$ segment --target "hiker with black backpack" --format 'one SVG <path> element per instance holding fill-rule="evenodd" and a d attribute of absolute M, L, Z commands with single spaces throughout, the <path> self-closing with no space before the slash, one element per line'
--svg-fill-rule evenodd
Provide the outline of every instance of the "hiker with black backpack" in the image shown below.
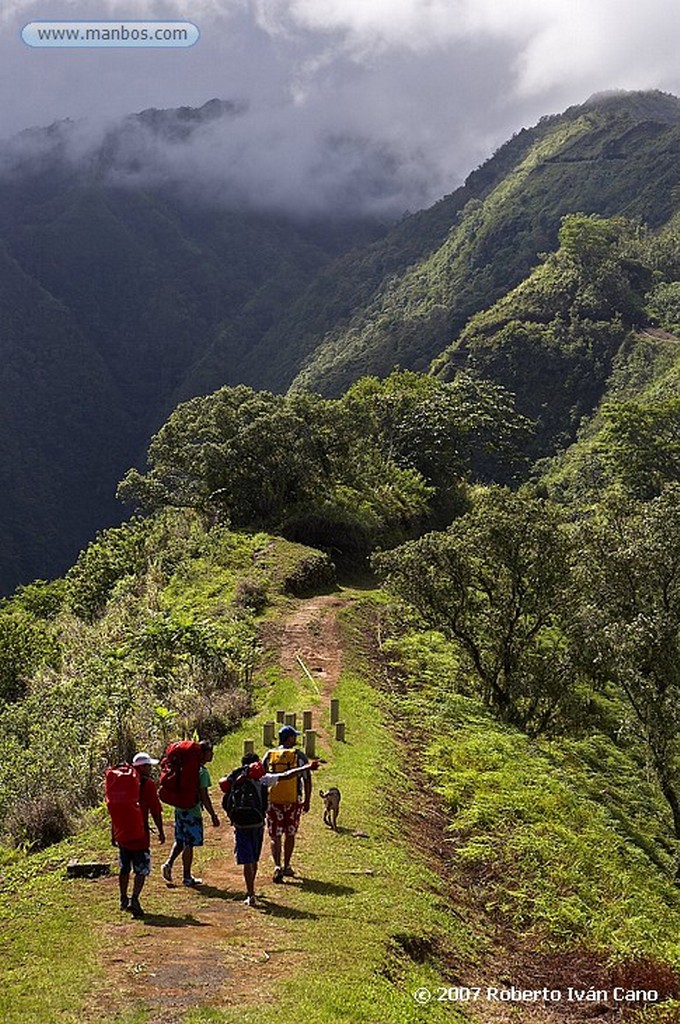
<path fill-rule="evenodd" d="M 122 911 L 130 911 L 133 917 L 142 918 L 145 914 L 138 900 L 151 868 L 149 814 L 153 819 L 158 831 L 158 839 L 161 844 L 165 842 L 162 812 L 154 782 L 150 777 L 151 767 L 160 763 L 145 752 L 139 752 L 134 757 L 131 764 L 120 764 L 107 769 L 105 777 L 105 798 L 111 819 L 113 843 L 119 847 L 119 875 L 120 907 Z M 135 873 L 131 898 L 127 895 L 131 871 Z"/>
<path fill-rule="evenodd" d="M 219 781 L 223 794 L 223 807 L 233 825 L 235 833 L 235 855 L 237 864 L 242 865 L 247 894 L 244 902 L 248 906 L 256 906 L 255 883 L 263 842 L 268 800 L 268 789 L 285 779 L 297 776 L 309 770 L 318 770 L 319 762 L 315 760 L 285 772 L 267 773 L 258 755 L 253 752 L 243 755 L 241 766 Z"/>

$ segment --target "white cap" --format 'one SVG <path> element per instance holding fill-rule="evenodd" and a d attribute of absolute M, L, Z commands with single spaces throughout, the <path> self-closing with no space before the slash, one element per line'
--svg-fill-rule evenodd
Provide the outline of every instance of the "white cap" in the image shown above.
<path fill-rule="evenodd" d="M 150 757 L 150 755 L 146 752 L 139 752 L 134 757 L 132 763 L 135 767 L 146 765 L 158 765 L 159 761 Z"/>

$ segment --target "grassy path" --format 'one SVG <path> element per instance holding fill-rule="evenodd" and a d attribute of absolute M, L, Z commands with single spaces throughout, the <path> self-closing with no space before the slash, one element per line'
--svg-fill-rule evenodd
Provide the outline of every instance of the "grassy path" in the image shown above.
<path fill-rule="evenodd" d="M 361 1024 L 456 1020 L 455 1012 L 444 1006 L 419 1007 L 411 995 L 418 986 L 444 984 L 429 965 L 428 939 L 448 928 L 434 876 L 411 855 L 386 804 L 385 791 L 408 787 L 377 707 L 375 692 L 363 676 L 342 668 L 342 645 L 337 613 L 350 598 L 333 595 L 301 602 L 285 622 L 270 627 L 266 642 L 272 653 L 259 715 L 221 745 L 211 768 L 213 783 L 238 762 L 244 737 L 259 738 L 261 725 L 278 707 L 299 712 L 312 706 L 327 766 L 317 777 L 312 812 L 304 820 L 294 862 L 299 875 L 282 886 L 272 885 L 269 857 L 264 855 L 259 886 L 262 909 L 244 907 L 242 876 L 233 861 L 231 829 L 225 824 L 209 833 L 207 846 L 197 854 L 196 865 L 206 884 L 198 891 L 166 886 L 159 878 L 160 850 L 154 851 L 155 871 L 144 894 L 148 917 L 139 923 L 118 912 L 116 880 L 66 882 L 55 867 L 63 864 L 64 848 L 6 867 L 1 897 L 12 919 L 0 942 L 0 949 L 14 966 L 4 980 L 0 1005 L 2 1024 L 190 1024 L 259 1022 L 270 1012 L 293 1014 L 311 1024 L 346 1021 Z M 343 790 L 341 829 L 335 835 L 322 825 L 318 787 L 335 784 Z M 328 739 L 327 704 L 331 692 L 340 699 L 349 739 L 344 745 Z M 75 842 L 77 853 L 112 856 L 105 840 L 107 822 L 102 814 L 98 826 Z M 318 683 L 307 679 L 297 665 L 295 654 L 301 653 Z"/>

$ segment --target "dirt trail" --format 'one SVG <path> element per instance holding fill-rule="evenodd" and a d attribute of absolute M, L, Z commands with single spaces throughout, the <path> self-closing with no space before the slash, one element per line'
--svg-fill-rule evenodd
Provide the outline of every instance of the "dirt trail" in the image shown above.
<path fill-rule="evenodd" d="M 204 815 L 206 846 L 196 852 L 195 869 L 207 883 L 194 891 L 182 887 L 179 862 L 174 869 L 180 884 L 170 887 L 159 880 L 160 865 L 172 840 L 171 826 L 166 846 L 152 848 L 153 874 L 141 899 L 149 914 L 143 922 L 137 922 L 117 910 L 117 877 L 105 881 L 107 901 L 118 921 L 108 926 L 102 959 L 103 988 L 94 994 L 81 1020 L 95 1024 L 103 1015 L 141 1004 L 151 1009 L 149 1024 L 179 1024 L 188 1010 L 206 1005 L 220 1006 L 237 1005 L 265 994 L 282 974 L 299 968 L 299 953 L 281 938 L 280 919 L 295 915 L 286 904 L 285 886 L 272 885 L 268 855 L 265 851 L 257 889 L 264 895 L 261 911 L 244 906 L 242 870 L 235 865 L 233 855 L 233 834 L 220 809 L 214 771 L 212 797 L 223 824 L 214 830 Z M 306 600 L 282 623 L 265 628 L 265 647 L 276 652 L 282 668 L 290 676 L 300 678 L 303 672 L 297 660 L 298 654 L 319 684 L 321 699 L 313 712 L 314 728 L 325 737 L 318 717 L 339 677 L 343 658 L 337 612 L 349 600 L 335 595 L 325 595 Z"/>
<path fill-rule="evenodd" d="M 678 335 L 661 328 L 647 327 L 649 328 L 641 328 L 640 333 L 649 337 L 655 340 L 669 341 L 680 345 L 680 338 Z"/>
<path fill-rule="evenodd" d="M 303 970 L 291 923 L 303 915 L 288 903 L 286 886 L 272 885 L 268 853 L 264 853 L 257 891 L 262 894 L 261 909 L 245 908 L 241 869 L 234 864 L 232 830 L 224 824 L 216 830 L 206 826 L 206 847 L 196 854 L 196 867 L 207 883 L 197 890 L 169 887 L 160 881 L 161 848 L 153 849 L 154 873 L 142 900 L 152 914 L 140 924 L 117 910 L 117 878 L 105 880 L 106 898 L 111 910 L 102 959 L 102 984 L 81 1017 L 82 1024 L 98 1024 L 104 1012 L 108 1015 L 142 1005 L 150 1011 L 148 1024 L 180 1024 L 188 1010 L 206 1006 L 239 1006 L 247 1002 L 271 1000 L 274 985 L 283 977 Z M 274 652 L 286 674 L 301 679 L 300 656 L 319 686 L 321 698 L 313 711 L 314 728 L 325 738 L 320 716 L 339 677 L 342 665 L 342 641 L 337 613 L 351 599 L 329 594 L 302 601 L 283 623 L 267 624 L 262 634 L 266 649 Z M 593 964 L 537 954 L 527 943 L 499 928 L 483 964 L 448 963 L 449 984 L 531 988 L 597 985 L 597 971 L 591 975 Z M 468 921 L 473 931 L 480 923 L 479 895 L 471 878 L 461 877 L 460 865 L 451 858 L 442 809 L 430 793 L 415 813 L 402 818 L 415 848 L 445 880 L 453 912 Z M 597 1018 L 604 1021 L 620 1020 L 619 1014 L 600 1004 L 581 1005 L 572 1003 L 511 1005 L 484 1001 L 463 1008 L 479 1024 L 576 1024 Z M 303 838 L 324 827 L 314 817 L 304 825 Z"/>
<path fill-rule="evenodd" d="M 332 692 L 339 678 L 342 666 L 342 642 L 337 612 L 348 603 L 348 598 L 333 594 L 314 597 L 303 603 L 284 623 L 279 629 L 272 646 L 279 651 L 280 665 L 290 677 L 299 677 L 302 671 L 298 657 L 302 660 L 309 673 L 318 683 L 320 699 L 313 709 L 313 727 L 322 738 L 327 739 L 327 733 L 320 720 L 321 712 L 326 708 Z"/>

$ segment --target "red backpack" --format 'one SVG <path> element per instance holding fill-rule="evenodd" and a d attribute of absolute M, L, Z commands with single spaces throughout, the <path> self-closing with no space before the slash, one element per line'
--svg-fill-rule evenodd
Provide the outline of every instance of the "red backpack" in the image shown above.
<path fill-rule="evenodd" d="M 199 800 L 199 772 L 202 761 L 200 743 L 189 740 L 184 740 L 171 743 L 161 761 L 161 767 L 158 794 L 161 801 L 177 808 L 186 810 L 196 805 Z"/>
<path fill-rule="evenodd" d="M 132 765 L 124 763 L 106 769 L 104 790 L 106 803 L 112 822 L 113 838 L 118 845 L 124 848 L 131 843 L 136 844 L 146 838 L 144 816 L 140 806 L 141 782 L 140 776 Z"/>

